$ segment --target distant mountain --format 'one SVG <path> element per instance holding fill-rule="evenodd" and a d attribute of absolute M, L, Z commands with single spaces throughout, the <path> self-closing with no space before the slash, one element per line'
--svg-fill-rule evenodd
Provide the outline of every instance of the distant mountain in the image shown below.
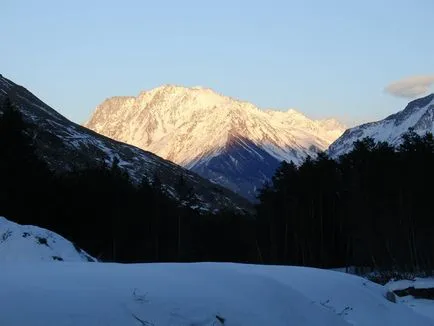
<path fill-rule="evenodd" d="M 412 101 L 403 110 L 391 115 L 384 119 L 376 122 L 368 123 L 346 130 L 343 135 L 334 142 L 329 148 L 328 153 L 333 157 L 337 157 L 350 151 L 353 147 L 353 143 L 366 137 L 370 137 L 377 141 L 384 141 L 397 146 L 401 141 L 401 136 L 411 128 L 418 134 L 422 135 L 428 132 L 434 133 L 434 93 L 425 97 Z"/>
<path fill-rule="evenodd" d="M 212 183 L 196 174 L 151 153 L 130 145 L 124 144 L 103 136 L 70 121 L 58 113 L 24 88 L 17 85 L 0 75 L 0 104 L 7 95 L 17 104 L 25 119 L 32 127 L 31 132 L 37 148 L 37 152 L 47 163 L 51 169 L 59 173 L 66 172 L 73 169 L 99 166 L 103 163 L 110 164 L 117 158 L 122 169 L 129 173 L 133 181 L 139 183 L 144 179 L 151 182 L 155 176 L 161 180 L 163 188 L 167 194 L 175 199 L 181 200 L 176 186 L 181 178 L 185 181 L 185 185 L 193 190 L 195 195 L 192 202 L 183 204 L 188 205 L 198 210 L 212 212 L 224 209 L 240 211 L 251 211 L 251 205 L 247 200 L 222 187 Z"/>
<path fill-rule="evenodd" d="M 69 262 L 78 261 L 96 262 L 96 259 L 92 257 L 69 241 L 54 232 L 32 225 L 21 225 L 10 221 L 5 218 L 0 216 L 0 264 L 6 262 L 15 262 L 20 261 L 25 262 L 48 261 L 65 261 Z"/>
<path fill-rule="evenodd" d="M 189 169 L 252 200 L 256 194 L 256 190 L 273 175 L 277 166 L 284 160 L 300 163 L 309 155 L 314 155 L 319 151 L 325 150 L 344 131 L 344 127 L 334 119 L 313 121 L 292 109 L 285 112 L 259 109 L 252 104 L 221 95 L 210 89 L 199 87 L 190 88 L 168 85 L 140 93 L 137 97 L 115 97 L 108 99 L 98 106 L 90 119 L 85 126 L 108 137 L 131 144 L 154 153 Z"/>

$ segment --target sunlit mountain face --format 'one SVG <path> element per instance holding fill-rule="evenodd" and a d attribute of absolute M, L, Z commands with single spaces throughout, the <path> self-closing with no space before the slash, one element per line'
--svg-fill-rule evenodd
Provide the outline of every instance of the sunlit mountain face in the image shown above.
<path fill-rule="evenodd" d="M 167 85 L 140 93 L 137 97 L 113 97 L 104 101 L 96 110 L 85 126 L 108 137 L 145 149 L 200 174 L 213 182 L 229 188 L 253 201 L 258 190 L 273 174 L 277 166 L 284 160 L 300 164 L 308 155 L 315 156 L 318 151 L 326 150 L 330 144 L 344 132 L 345 127 L 334 119 L 320 120 L 312 120 L 292 109 L 285 112 L 273 110 L 262 110 L 250 103 L 223 96 L 208 88 L 198 87 L 189 88 L 170 85 Z"/>
<path fill-rule="evenodd" d="M 144 181 L 151 183 L 154 178 L 158 176 L 167 195 L 176 200 L 181 201 L 176 185 L 181 177 L 187 185 L 196 195 L 192 200 L 191 207 L 202 212 L 216 212 L 222 210 L 228 210 L 242 212 L 251 211 L 251 204 L 246 199 L 180 166 L 142 149 L 111 139 L 70 121 L 35 96 L 31 92 L 0 75 L 0 104 L 9 97 L 22 113 L 24 119 L 30 126 L 29 132 L 34 140 L 37 152 L 54 172 L 60 173 L 100 166 L 104 164 L 110 166 L 117 159 L 120 168 L 128 174 L 134 183 L 138 184 Z M 3 109 L 0 105 L 0 116 Z"/>

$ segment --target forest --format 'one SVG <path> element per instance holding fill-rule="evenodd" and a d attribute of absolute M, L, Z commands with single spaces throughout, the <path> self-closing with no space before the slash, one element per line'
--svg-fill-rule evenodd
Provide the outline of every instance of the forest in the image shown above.
<path fill-rule="evenodd" d="M 429 271 L 434 270 L 434 213 L 433 208 L 434 190 L 434 139 L 431 133 L 421 136 L 410 130 L 404 135 L 400 146 L 395 148 L 386 143 L 377 143 L 368 138 L 356 142 L 352 151 L 335 161 L 322 152 L 315 158 L 308 157 L 300 167 L 284 161 L 270 182 L 259 192 L 255 215 L 238 215 L 228 211 L 215 214 L 201 214 L 172 199 L 164 190 L 157 175 L 150 184 L 146 178 L 137 186 L 121 168 L 116 160 L 110 165 L 102 163 L 97 167 L 57 174 L 50 170 L 42 155 L 36 153 L 32 138 L 27 131 L 30 127 L 9 99 L 2 104 L 4 113 L 0 118 L 0 215 L 18 223 L 36 225 L 57 232 L 102 261 L 131 262 L 165 262 L 218 261 L 324 267 L 365 266 L 376 270 Z M 175 187 L 187 200 L 192 194 L 181 177 Z"/>

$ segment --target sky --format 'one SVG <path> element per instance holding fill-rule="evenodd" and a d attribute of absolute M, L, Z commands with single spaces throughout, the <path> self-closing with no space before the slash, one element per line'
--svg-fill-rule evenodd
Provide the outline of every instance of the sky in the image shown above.
<path fill-rule="evenodd" d="M 362 1 L 332 0 L 239 1 L 233 0 L 206 1 L 202 0 L 169 1 L 123 0 L 78 0 L 70 1 L 48 0 L 0 0 L 0 74 L 25 87 L 68 118 L 78 123 L 84 123 L 99 103 L 112 96 L 131 95 L 165 84 L 208 87 L 226 95 L 251 102 L 262 108 L 295 109 L 313 118 L 335 117 L 349 125 L 380 119 L 403 108 L 412 99 L 434 91 L 433 0 L 366 0 Z"/>

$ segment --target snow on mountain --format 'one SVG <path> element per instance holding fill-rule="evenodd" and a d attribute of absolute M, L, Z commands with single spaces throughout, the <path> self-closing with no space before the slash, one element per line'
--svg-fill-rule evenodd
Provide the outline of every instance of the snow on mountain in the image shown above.
<path fill-rule="evenodd" d="M 413 101 L 408 104 L 405 109 L 397 113 L 393 114 L 382 120 L 376 122 L 368 123 L 346 130 L 343 135 L 334 142 L 329 148 L 329 154 L 333 157 L 337 157 L 350 151 L 353 147 L 353 143 L 366 137 L 371 137 L 377 141 L 385 141 L 395 146 L 400 144 L 402 135 L 412 127 L 417 134 L 422 135 L 428 132 L 434 133 L 434 93 L 425 97 Z"/>
<path fill-rule="evenodd" d="M 162 158 L 133 146 L 125 144 L 103 136 L 70 121 L 44 103 L 23 87 L 16 84 L 0 75 L 0 115 L 2 108 L 1 104 L 6 96 L 9 96 L 22 112 L 24 119 L 32 126 L 29 131 L 34 139 L 38 154 L 45 159 L 50 168 L 56 172 L 61 173 L 76 169 L 99 166 L 103 163 L 111 165 L 115 158 L 119 158 L 119 166 L 129 174 L 134 182 L 140 183 L 143 179 L 151 182 L 154 177 L 158 177 L 161 181 L 166 193 L 175 199 L 179 200 L 178 191 L 175 186 L 182 176 L 187 186 L 191 188 L 195 194 L 194 202 L 189 205 L 201 211 L 212 212 L 224 209 L 235 210 L 240 212 L 251 211 L 252 207 L 248 201 L 232 192 L 205 179 L 196 174 Z"/>
<path fill-rule="evenodd" d="M 97 260 L 61 236 L 55 233 L 45 229 L 30 225 L 20 225 L 10 221 L 5 218 L 0 216 L 0 264 L 4 264 L 7 262 L 24 262 L 53 261 L 63 261 L 68 262 L 87 261 L 94 262 Z"/>
<path fill-rule="evenodd" d="M 184 264 L 107 264 L 103 263 L 83 264 L 74 263 L 28 264 L 8 263 L 0 267 L 0 325 L 30 325 L 84 325 L 89 326 L 98 325 L 127 326 L 132 325 L 185 326 L 190 325 L 213 326 L 285 326 L 289 325 L 306 326 L 382 326 L 386 325 L 403 326 L 433 326 L 434 321 L 425 316 L 419 315 L 404 304 L 390 302 L 385 298 L 386 288 L 361 278 L 341 273 L 309 268 L 264 266 L 216 263 Z"/>
<path fill-rule="evenodd" d="M 308 155 L 315 155 L 317 151 L 324 150 L 344 131 L 344 127 L 334 119 L 313 121 L 293 109 L 286 112 L 267 110 L 261 110 L 252 104 L 221 95 L 208 88 L 188 88 L 179 86 L 165 85 L 149 91 L 142 92 L 136 97 L 115 97 L 108 99 L 98 106 L 90 119 L 85 126 L 108 137 L 131 144 L 149 151 L 198 173 L 214 182 L 225 186 L 251 199 L 255 196 L 255 188 L 261 187 L 263 183 L 271 177 L 279 163 L 284 160 L 299 163 Z"/>

